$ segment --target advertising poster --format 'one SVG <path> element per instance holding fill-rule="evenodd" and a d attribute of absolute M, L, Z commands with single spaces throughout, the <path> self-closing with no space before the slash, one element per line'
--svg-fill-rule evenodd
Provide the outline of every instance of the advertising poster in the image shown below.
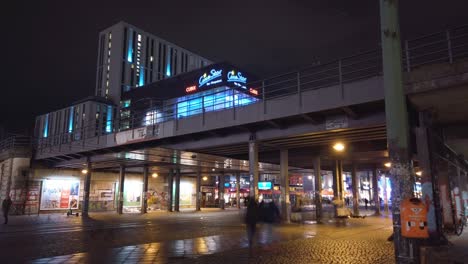
<path fill-rule="evenodd" d="M 140 207 L 141 205 L 142 199 L 142 188 L 143 184 L 141 182 L 125 181 L 124 186 L 124 190 L 123 197 L 124 195 L 123 204 L 126 207 Z"/>
<path fill-rule="evenodd" d="M 43 183 L 40 210 L 61 210 L 70 208 L 74 209 L 78 209 L 78 204 L 80 183 L 79 180 L 44 180 Z"/>

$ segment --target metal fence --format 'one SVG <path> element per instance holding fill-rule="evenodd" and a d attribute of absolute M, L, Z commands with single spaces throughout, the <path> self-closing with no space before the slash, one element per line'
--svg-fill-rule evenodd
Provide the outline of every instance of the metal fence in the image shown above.
<path fill-rule="evenodd" d="M 195 115 L 204 115 L 208 112 L 242 107 L 248 104 L 268 101 L 276 98 L 300 93 L 304 91 L 333 86 L 342 86 L 347 83 L 382 75 L 382 61 L 381 48 L 348 57 L 286 73 L 246 84 L 248 94 L 252 88 L 258 100 L 243 104 L 239 103 L 239 98 L 246 94 L 236 90 L 222 91 L 197 97 L 199 102 L 189 107 L 180 107 L 181 103 L 191 104 L 196 97 L 185 100 L 173 101 L 158 101 L 145 103 L 151 107 L 130 107 L 128 116 L 118 115 L 116 119 L 112 120 L 113 131 L 109 133 L 155 124 L 172 120 L 177 120 Z M 410 72 L 424 65 L 440 63 L 452 63 L 459 59 L 468 57 L 468 24 L 456 28 L 423 36 L 417 38 L 404 41 L 402 55 L 403 71 Z M 96 125 L 82 127 L 72 133 L 65 133 L 61 135 L 52 135 L 48 138 L 36 141 L 41 146 L 49 146 L 54 142 L 63 142 L 63 138 L 74 140 L 81 140 L 85 138 L 103 135 L 102 130 L 96 131 Z M 215 96 L 223 92 L 226 100 L 218 102 L 207 102 L 207 96 Z"/>

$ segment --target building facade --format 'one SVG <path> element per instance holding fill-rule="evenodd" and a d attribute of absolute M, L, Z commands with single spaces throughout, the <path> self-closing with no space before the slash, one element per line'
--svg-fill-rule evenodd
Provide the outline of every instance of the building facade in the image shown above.
<path fill-rule="evenodd" d="M 99 37 L 96 80 L 96 88 L 95 95 L 110 99 L 114 104 L 119 105 L 122 93 L 141 86 L 171 77 L 203 67 L 212 63 L 211 61 L 176 45 L 144 31 L 136 27 L 124 22 L 120 22 L 100 32 Z"/>

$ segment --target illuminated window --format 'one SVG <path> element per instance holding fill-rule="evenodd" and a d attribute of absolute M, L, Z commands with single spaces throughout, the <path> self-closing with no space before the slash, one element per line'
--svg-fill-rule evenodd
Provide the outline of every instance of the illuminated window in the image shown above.
<path fill-rule="evenodd" d="M 162 115 L 159 111 L 155 110 L 151 110 L 153 111 L 148 111 L 145 116 L 144 125 L 147 126 L 152 125 L 157 123 L 162 122 Z"/>
<path fill-rule="evenodd" d="M 107 107 L 106 124 L 106 132 L 108 133 L 112 132 L 112 106 L 108 105 Z"/>

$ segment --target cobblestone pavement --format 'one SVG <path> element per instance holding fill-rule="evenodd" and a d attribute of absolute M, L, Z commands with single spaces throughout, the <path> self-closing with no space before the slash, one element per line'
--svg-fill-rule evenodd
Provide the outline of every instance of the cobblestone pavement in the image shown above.
<path fill-rule="evenodd" d="M 93 213 L 90 218 L 69 217 L 59 214 L 11 217 L 9 225 L 0 225 L 0 263 L 173 263 L 355 263 L 394 263 L 393 244 L 385 240 L 391 234 L 391 220 L 386 217 L 373 217 L 350 219 L 345 224 L 329 220 L 322 224 L 295 224 L 270 226 L 260 224 L 254 248 L 250 251 L 247 247 L 245 227 L 241 222 L 242 214 L 237 210 L 206 210 L 202 212 L 160 213 L 125 215 L 119 215 L 112 213 Z M 454 245 L 438 256 L 430 259 L 428 263 L 468 263 L 468 231 L 460 237 L 451 236 L 450 240 Z M 372 215 L 372 211 L 361 210 L 361 215 Z M 443 251 L 437 247 L 436 251 Z"/>
<path fill-rule="evenodd" d="M 243 227 L 236 233 L 222 233 L 218 235 L 134 245 L 109 249 L 102 247 L 95 243 L 94 249 L 86 253 L 79 253 L 56 257 L 37 259 L 32 263 L 166 263 L 393 263 L 393 245 L 385 240 L 391 232 L 390 220 L 386 218 L 369 217 L 365 219 L 349 219 L 347 223 L 326 222 L 320 225 L 284 225 L 271 227 L 270 225 L 260 225 L 256 238 L 255 248 L 250 252 L 248 248 Z"/>

